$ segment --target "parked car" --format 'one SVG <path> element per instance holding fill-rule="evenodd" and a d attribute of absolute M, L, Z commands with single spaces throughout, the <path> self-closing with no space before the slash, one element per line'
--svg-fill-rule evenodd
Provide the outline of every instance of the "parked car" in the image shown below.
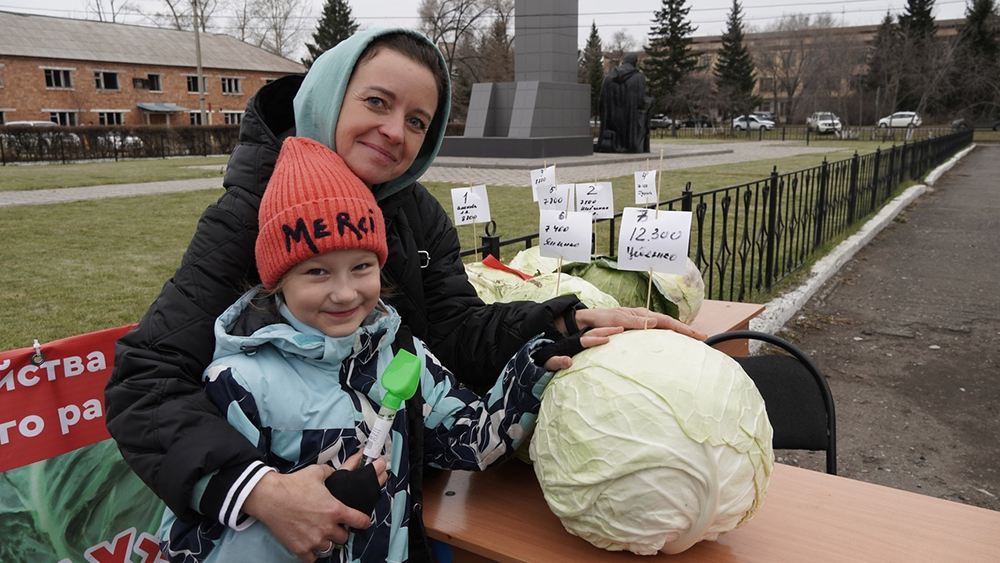
<path fill-rule="evenodd" d="M 63 131 L 60 125 L 50 121 L 42 121 L 10 121 L 3 125 L 7 132 L 2 137 L 8 142 L 28 146 L 34 143 L 44 143 L 47 148 L 57 145 L 60 141 L 64 144 L 75 145 L 81 145 L 81 140 L 77 134 Z M 25 133 L 32 129 L 32 131 L 26 135 L 17 132 Z"/>
<path fill-rule="evenodd" d="M 916 112 L 908 111 L 897 112 L 889 116 L 884 117 L 878 120 L 877 125 L 880 128 L 888 128 L 890 127 L 897 128 L 918 127 L 922 124 L 922 120 Z"/>
<path fill-rule="evenodd" d="M 842 125 L 838 117 L 834 114 L 830 112 L 816 112 L 809 116 L 807 120 L 807 129 L 810 131 L 815 131 L 819 133 L 839 133 L 842 129 Z"/>
<path fill-rule="evenodd" d="M 767 111 L 757 111 L 750 114 L 750 115 L 757 118 L 761 120 L 768 121 L 776 122 L 775 115 L 773 112 Z"/>
<path fill-rule="evenodd" d="M 959 118 L 952 121 L 949 125 L 954 129 L 958 130 L 979 129 L 991 129 L 994 131 L 1000 131 L 1000 120 L 979 120 L 963 118 Z"/>
<path fill-rule="evenodd" d="M 775 125 L 774 121 L 762 120 L 753 116 L 745 116 L 741 115 L 733 120 L 732 125 L 733 129 L 740 131 L 744 129 L 755 130 L 763 129 L 765 131 L 773 129 Z"/>
<path fill-rule="evenodd" d="M 663 114 L 656 114 L 651 118 L 650 123 L 650 128 L 652 129 L 671 128 L 673 125 L 673 120 Z"/>
<path fill-rule="evenodd" d="M 702 114 L 697 116 L 692 116 L 686 119 L 680 120 L 675 122 L 675 127 L 680 128 L 709 127 L 714 127 L 714 122 L 710 116 Z"/>
<path fill-rule="evenodd" d="M 144 144 L 141 138 L 132 134 L 109 131 L 97 137 L 98 142 L 103 145 L 112 146 L 116 149 L 137 149 L 142 148 Z"/>

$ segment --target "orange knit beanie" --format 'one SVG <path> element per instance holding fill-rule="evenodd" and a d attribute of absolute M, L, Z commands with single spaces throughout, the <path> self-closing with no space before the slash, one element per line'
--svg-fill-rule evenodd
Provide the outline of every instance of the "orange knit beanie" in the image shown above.
<path fill-rule="evenodd" d="M 301 261 L 330 251 L 344 249 L 364 249 L 373 251 L 377 255 L 380 268 L 384 266 L 388 253 L 383 216 L 371 191 L 347 166 L 339 155 L 321 143 L 307 138 L 291 137 L 284 140 L 278 159 L 259 208 L 259 234 L 255 246 L 258 271 L 265 287 L 271 291 L 287 271 Z"/>

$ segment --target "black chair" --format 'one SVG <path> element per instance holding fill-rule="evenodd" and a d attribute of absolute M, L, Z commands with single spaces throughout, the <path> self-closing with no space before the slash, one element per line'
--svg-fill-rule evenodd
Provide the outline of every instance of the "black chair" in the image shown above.
<path fill-rule="evenodd" d="M 836 445 L 835 414 L 833 398 L 825 377 L 811 359 L 797 347 L 779 337 L 758 331 L 741 330 L 718 334 L 708 338 L 705 344 L 714 345 L 724 341 L 745 339 L 762 341 L 778 347 L 791 354 L 768 354 L 736 359 L 756 385 L 764 400 L 769 419 L 774 431 L 772 446 L 776 449 L 800 449 L 826 452 L 826 473 L 836 475 Z"/>

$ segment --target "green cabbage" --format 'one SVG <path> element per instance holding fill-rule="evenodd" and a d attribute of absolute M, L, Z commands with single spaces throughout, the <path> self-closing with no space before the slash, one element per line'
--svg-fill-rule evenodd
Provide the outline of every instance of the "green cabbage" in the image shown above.
<path fill-rule="evenodd" d="M 711 540 L 749 521 L 763 503 L 773 465 L 772 432 L 761 395 L 737 362 L 699 341 L 665 330 L 634 330 L 613 336 L 608 344 L 588 349 L 575 356 L 571 368 L 558 372 L 545 391 L 529 451 L 548 506 L 560 518 L 565 528 L 596 546 L 613 551 L 628 550 L 638 554 L 679 553 L 701 540 Z"/>
<path fill-rule="evenodd" d="M 564 274 L 559 275 L 558 296 L 556 292 L 557 274 L 551 273 L 536 276 L 530 279 L 522 281 L 519 285 L 503 293 L 497 301 L 501 302 L 524 301 L 542 302 L 561 295 L 574 294 L 589 308 L 614 308 L 619 306 L 618 302 L 611 296 L 603 292 L 590 283 L 580 278 Z"/>
<path fill-rule="evenodd" d="M 540 257 L 540 247 L 535 246 L 521 251 L 510 261 L 509 266 L 531 276 L 535 276 L 543 274 L 554 273 L 558 267 L 558 258 Z M 564 261 L 563 266 L 573 263 Z"/>
<path fill-rule="evenodd" d="M 601 257 L 588 264 L 574 264 L 565 268 L 566 273 L 583 278 L 601 290 L 613 296 L 623 307 L 645 307 L 649 295 L 649 309 L 655 312 L 663 313 L 688 324 L 693 321 L 700 309 L 704 296 L 704 284 L 700 273 L 692 261 L 688 259 L 686 272 L 683 276 L 653 272 L 654 292 L 649 291 L 649 272 L 618 270 L 617 261 L 607 258 Z"/>

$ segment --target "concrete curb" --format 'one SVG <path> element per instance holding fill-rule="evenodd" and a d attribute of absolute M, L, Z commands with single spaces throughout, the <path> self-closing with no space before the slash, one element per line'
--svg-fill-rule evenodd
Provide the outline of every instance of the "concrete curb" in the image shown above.
<path fill-rule="evenodd" d="M 819 290 L 839 269 L 895 219 L 898 214 L 917 199 L 945 173 L 953 167 L 965 156 L 974 149 L 975 144 L 962 151 L 934 170 L 926 176 L 925 183 L 911 187 L 887 204 L 856 233 L 841 243 L 832 251 L 814 264 L 807 279 L 804 283 L 767 303 L 765 311 L 749 323 L 752 330 L 774 334 L 784 326 Z M 751 352 L 759 348 L 759 343 L 751 343 Z"/>

